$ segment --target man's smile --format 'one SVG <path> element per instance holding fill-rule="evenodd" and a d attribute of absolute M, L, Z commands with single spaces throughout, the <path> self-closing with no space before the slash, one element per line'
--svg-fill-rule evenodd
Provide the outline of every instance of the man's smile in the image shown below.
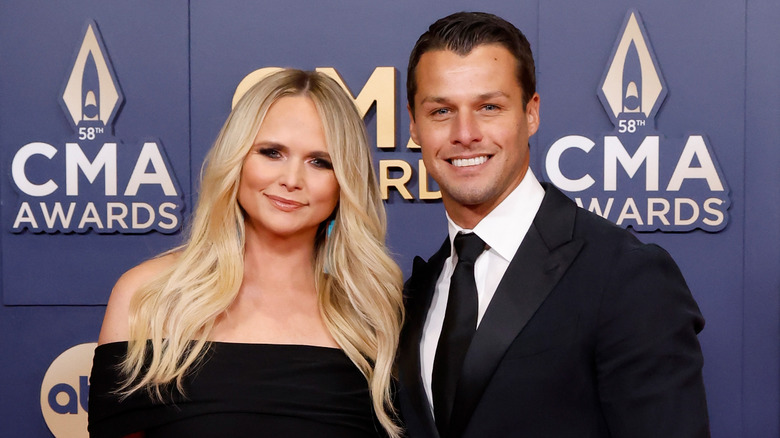
<path fill-rule="evenodd" d="M 480 165 L 488 161 L 491 157 L 487 155 L 481 155 L 481 156 L 469 158 L 452 159 L 448 160 L 453 166 L 458 167 L 464 167 L 475 166 Z"/>

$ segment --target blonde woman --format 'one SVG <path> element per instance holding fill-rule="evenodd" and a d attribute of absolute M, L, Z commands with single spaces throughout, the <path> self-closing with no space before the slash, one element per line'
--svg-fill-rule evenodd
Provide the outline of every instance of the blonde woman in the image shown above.
<path fill-rule="evenodd" d="M 125 272 L 111 293 L 94 360 L 89 399 L 90 434 L 94 437 L 263 437 L 398 437 L 400 433 L 390 401 L 391 370 L 402 320 L 401 273 L 385 248 L 385 213 L 374 174 L 363 122 L 350 99 L 334 81 L 319 73 L 285 69 L 261 81 L 245 94 L 229 116 L 206 160 L 197 206 L 186 244 Z"/>

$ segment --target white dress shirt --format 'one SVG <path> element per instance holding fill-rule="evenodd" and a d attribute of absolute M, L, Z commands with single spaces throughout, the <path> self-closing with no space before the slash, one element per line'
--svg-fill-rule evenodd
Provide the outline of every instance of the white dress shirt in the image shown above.
<path fill-rule="evenodd" d="M 475 263 L 475 278 L 478 296 L 478 326 L 510 262 L 513 258 L 531 225 L 545 194 L 544 190 L 529 167 L 521 183 L 497 206 L 471 230 L 466 230 L 456 225 L 447 214 L 450 243 L 450 256 L 445 262 L 441 273 L 438 279 L 423 331 L 420 347 L 422 380 L 431 409 L 433 405 L 431 383 L 435 355 L 445 316 L 451 276 L 457 262 L 457 255 L 454 250 L 452 242 L 458 232 L 475 232 L 487 245 L 487 250 L 480 255 Z"/>

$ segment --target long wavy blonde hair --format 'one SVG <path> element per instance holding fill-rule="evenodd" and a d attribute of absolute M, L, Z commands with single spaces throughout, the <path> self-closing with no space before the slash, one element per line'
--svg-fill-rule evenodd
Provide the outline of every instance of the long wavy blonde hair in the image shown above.
<path fill-rule="evenodd" d="M 401 435 L 391 400 L 391 373 L 403 316 L 401 271 L 389 255 L 385 247 L 386 215 L 374 172 L 364 124 L 353 103 L 337 83 L 323 74 L 289 69 L 272 74 L 248 90 L 230 114 L 207 157 L 202 174 L 201 190 L 189 231 L 187 243 L 170 251 L 179 253 L 176 263 L 135 294 L 130 305 L 130 336 L 127 356 L 121 367 L 126 379 L 121 391 L 124 396 L 144 388 L 160 400 L 163 388 L 172 383 L 182 392 L 182 378 L 204 357 L 216 319 L 235 301 L 243 278 L 245 233 L 243 212 L 237 201 L 237 191 L 243 162 L 270 106 L 282 97 L 303 95 L 312 99 L 323 122 L 328 149 L 340 190 L 338 205 L 332 217 L 336 222 L 329 237 L 325 233 L 326 223 L 321 224 L 315 242 L 314 271 L 321 315 L 330 333 L 344 352 L 366 377 L 375 411 L 381 424 L 392 438 Z"/>

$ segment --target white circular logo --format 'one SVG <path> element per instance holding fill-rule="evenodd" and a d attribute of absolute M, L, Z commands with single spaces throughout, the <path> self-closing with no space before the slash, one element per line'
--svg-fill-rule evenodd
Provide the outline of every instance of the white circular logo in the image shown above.
<path fill-rule="evenodd" d="M 52 362 L 43 379 L 40 397 L 42 414 L 49 429 L 56 438 L 87 438 L 87 408 L 89 388 L 89 379 L 94 353 L 97 343 L 84 343 L 72 347 L 61 354 Z"/>

